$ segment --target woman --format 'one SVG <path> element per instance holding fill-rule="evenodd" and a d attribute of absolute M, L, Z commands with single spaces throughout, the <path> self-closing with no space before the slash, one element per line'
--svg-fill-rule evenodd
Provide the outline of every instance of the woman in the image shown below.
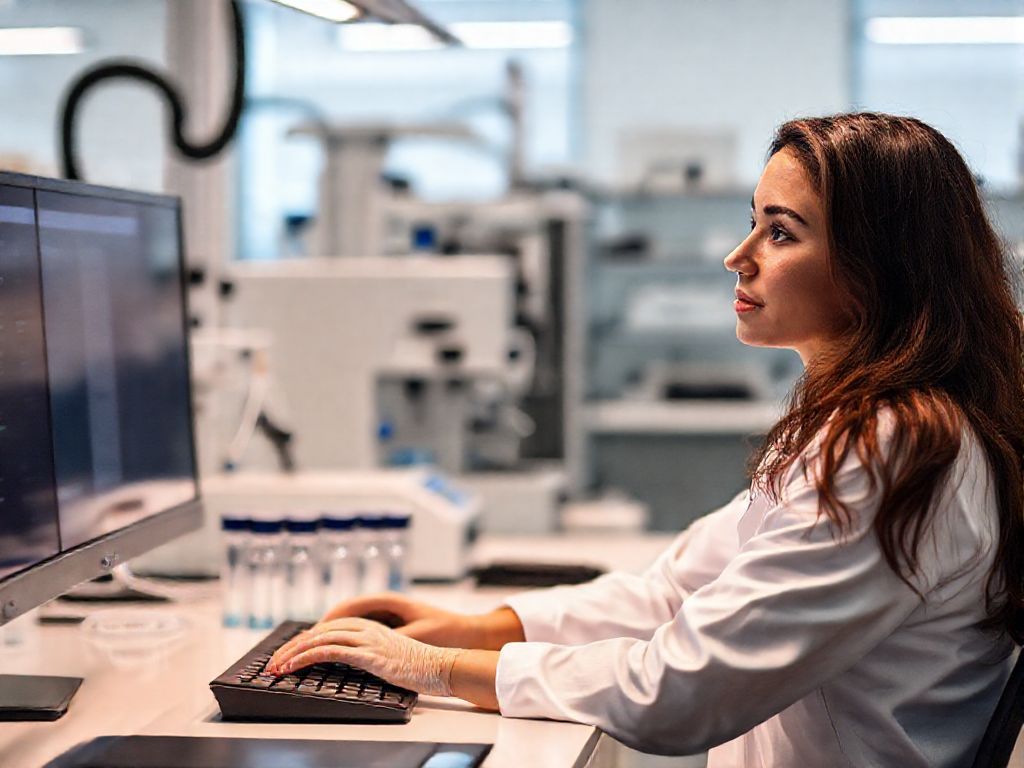
<path fill-rule="evenodd" d="M 736 277 L 737 338 L 749 345 L 794 348 L 806 366 L 787 411 L 754 459 L 751 490 L 696 523 L 642 576 L 611 574 L 589 584 L 521 594 L 493 613 L 475 617 L 446 613 L 398 596 L 367 597 L 337 606 L 319 625 L 280 650 L 271 662 L 285 671 L 328 659 L 349 662 L 420 692 L 455 695 L 510 716 L 558 718 L 593 723 L 632 747 L 658 753 L 689 753 L 711 748 L 712 766 L 957 766 L 970 764 L 1009 673 L 1014 645 L 1024 638 L 1024 381 L 1021 328 L 1001 245 L 988 222 L 970 171 L 952 145 L 936 131 L 914 119 L 875 114 L 852 114 L 788 122 L 779 129 L 752 201 L 751 233 L 724 261 Z M 378 611 L 394 613 L 404 625 L 396 631 L 358 617 Z"/>

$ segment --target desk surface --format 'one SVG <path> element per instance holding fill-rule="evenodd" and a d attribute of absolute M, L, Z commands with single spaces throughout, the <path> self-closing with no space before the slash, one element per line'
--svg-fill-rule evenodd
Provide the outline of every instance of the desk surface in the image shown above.
<path fill-rule="evenodd" d="M 100 735 L 126 734 L 474 742 L 495 744 L 485 768 L 508 768 L 524 766 L 566 768 L 586 765 L 598 744 L 601 733 L 591 726 L 548 721 L 506 719 L 457 700 L 422 696 L 408 725 L 243 724 L 222 722 L 208 683 L 259 640 L 261 632 L 221 628 L 219 596 L 214 592 L 193 600 L 156 609 L 181 615 L 188 623 L 188 630 L 173 646 L 145 651 L 127 648 L 116 651 L 90 644 L 79 625 L 43 626 L 28 624 L 21 628 L 25 640 L 16 646 L 0 646 L 0 673 L 73 675 L 86 678 L 65 716 L 57 722 L 0 723 L 0 764 L 6 768 L 37 768 L 73 745 Z M 669 536 L 612 536 L 484 538 L 475 555 L 481 561 L 496 557 L 558 560 L 571 550 L 574 558 L 627 570 L 641 570 L 668 544 Z M 463 585 L 418 587 L 415 596 L 455 609 L 483 612 L 499 604 L 507 591 L 479 590 Z"/>

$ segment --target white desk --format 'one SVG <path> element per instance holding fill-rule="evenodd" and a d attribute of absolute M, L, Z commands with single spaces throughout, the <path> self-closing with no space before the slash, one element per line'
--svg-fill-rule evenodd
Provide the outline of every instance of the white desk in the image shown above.
<path fill-rule="evenodd" d="M 782 405 L 776 402 L 727 400 L 659 401 L 619 399 L 598 401 L 588 404 L 585 409 L 585 423 L 591 432 L 601 434 L 702 435 L 712 434 L 741 435 L 756 433 L 767 433 L 783 414 Z"/>
<path fill-rule="evenodd" d="M 219 722 L 219 711 L 207 684 L 260 639 L 261 633 L 221 628 L 219 599 L 215 596 L 159 609 L 184 614 L 191 626 L 177 645 L 156 653 L 111 655 L 87 643 L 78 625 L 25 627 L 29 638 L 22 646 L 0 648 L 0 673 L 73 675 L 86 678 L 65 716 L 56 722 L 0 723 L 0 766 L 7 768 L 37 768 L 77 743 L 102 735 L 125 734 L 473 742 L 494 744 L 485 768 L 580 768 L 610 765 L 614 744 L 593 727 L 549 721 L 508 719 L 476 709 L 460 700 L 422 697 L 408 725 L 255 724 Z M 653 560 L 671 538 L 664 536 L 583 537 L 486 539 L 480 542 L 476 556 L 483 561 L 494 557 L 562 560 L 568 558 L 637 571 Z M 448 607 L 470 611 L 483 611 L 498 605 L 507 590 L 475 590 L 467 585 L 418 587 L 415 595 Z"/>

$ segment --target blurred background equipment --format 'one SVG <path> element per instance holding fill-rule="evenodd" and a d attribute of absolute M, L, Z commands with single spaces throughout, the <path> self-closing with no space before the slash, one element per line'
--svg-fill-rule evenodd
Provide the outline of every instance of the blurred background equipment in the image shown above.
<path fill-rule="evenodd" d="M 221 567 L 222 519 L 250 519 L 277 524 L 273 533 L 282 533 L 285 519 L 355 518 L 392 513 L 410 516 L 407 562 L 404 566 L 409 579 L 432 582 L 454 582 L 468 575 L 472 545 L 479 527 L 480 499 L 442 472 L 426 467 L 400 469 L 315 471 L 290 473 L 245 471 L 208 477 L 202 484 L 206 508 L 205 529 L 140 558 L 136 566 L 141 573 L 186 575 L 196 577 L 216 575 Z M 388 588 L 386 583 L 367 592 Z"/>
<path fill-rule="evenodd" d="M 793 354 L 738 345 L 729 306 L 732 282 L 720 261 L 747 232 L 750 195 L 763 162 L 766 138 L 785 117 L 863 107 L 918 115 L 954 138 L 976 170 L 995 220 L 1009 243 L 1024 242 L 1020 201 L 1021 105 L 991 94 L 1015 94 L 1024 72 L 1015 46 L 976 18 L 1016 19 L 1018 9 L 990 0 L 938 18 L 939 8 L 917 1 L 848 0 L 826 4 L 792 0 L 802 24 L 768 45 L 762 35 L 764 7 L 742 0 L 727 18 L 714 5 L 656 0 L 624 7 L 616 2 L 428 0 L 414 4 L 319 2 L 336 24 L 310 14 L 314 4 L 182 0 L 9 0 L 0 4 L 2 89 L 20 111 L 5 133 L 0 165 L 54 171 L 65 153 L 48 142 L 55 124 L 72 125 L 64 151 L 78 150 L 86 176 L 109 183 L 175 192 L 183 197 L 202 473 L 376 470 L 430 464 L 480 496 L 482 529 L 550 531 L 583 520 L 617 519 L 659 530 L 677 530 L 745 484 L 745 457 L 774 421 L 801 366 Z M 788 82 L 785 99 L 749 88 L 751 70 Z M 149 71 L 140 81 L 103 69 L 113 61 Z M 181 161 L 189 146 L 209 148 L 208 162 Z M 981 31 L 969 40 L 952 32 L 965 26 Z"/>

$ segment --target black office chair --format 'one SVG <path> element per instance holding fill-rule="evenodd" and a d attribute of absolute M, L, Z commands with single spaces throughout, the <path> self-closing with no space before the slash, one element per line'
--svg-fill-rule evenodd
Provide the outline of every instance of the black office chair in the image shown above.
<path fill-rule="evenodd" d="M 1020 652 L 1016 662 L 984 735 L 971 768 L 1006 768 L 1018 737 L 1024 724 L 1024 652 Z"/>

